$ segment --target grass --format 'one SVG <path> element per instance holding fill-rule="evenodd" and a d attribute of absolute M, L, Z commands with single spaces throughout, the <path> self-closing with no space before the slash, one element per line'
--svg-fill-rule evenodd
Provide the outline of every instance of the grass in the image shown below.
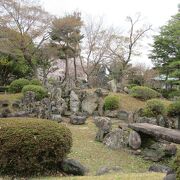
<path fill-rule="evenodd" d="M 72 150 L 68 157 L 73 158 L 79 161 L 89 169 L 87 176 L 83 177 L 49 177 L 35 178 L 38 179 L 50 179 L 54 180 L 59 179 L 70 180 L 85 179 L 89 180 L 93 179 L 102 180 L 106 179 L 111 180 L 121 179 L 124 180 L 145 180 L 143 179 L 150 180 L 158 180 L 162 179 L 165 175 L 161 173 L 149 173 L 148 170 L 149 166 L 152 165 L 152 162 L 143 160 L 141 157 L 135 156 L 129 153 L 128 150 L 123 149 L 117 150 L 111 150 L 106 147 L 101 143 L 95 141 L 95 137 L 97 130 L 90 117 L 85 125 L 75 125 L 65 124 L 71 131 L 73 135 L 73 145 Z M 145 102 L 134 98 L 126 94 L 112 93 L 120 96 L 121 104 L 121 109 L 128 111 L 134 111 L 145 106 Z M 106 166 L 110 167 L 119 166 L 122 170 L 121 172 L 114 174 L 109 174 L 105 176 L 101 176 L 97 177 L 95 175 L 97 170 L 102 166 Z M 17 99 L 18 99 L 23 95 L 19 94 L 0 94 L 0 100 L 8 100 L 12 102 Z M 168 105 L 171 101 L 163 100 L 164 103 Z M 117 124 L 113 124 L 117 127 Z"/>
<path fill-rule="evenodd" d="M 131 173 L 127 174 L 117 174 L 111 175 L 95 176 L 84 176 L 78 177 L 80 176 L 74 177 L 49 177 L 35 178 L 32 180 L 61 180 L 59 179 L 66 180 L 162 180 L 164 178 L 165 174 L 161 173 Z"/>
<path fill-rule="evenodd" d="M 132 97 L 131 96 L 127 94 L 117 93 L 112 93 L 110 94 L 116 95 L 120 97 L 120 101 L 121 107 L 119 107 L 123 110 L 129 111 L 133 112 L 141 108 L 145 108 L 144 107 L 146 103 L 146 101 L 143 101 L 136 98 Z M 171 104 L 171 101 L 164 99 L 159 99 L 160 101 L 164 103 L 166 107 L 170 104 Z"/>
<path fill-rule="evenodd" d="M 72 151 L 69 156 L 70 158 L 74 158 L 78 160 L 83 164 L 86 165 L 89 170 L 89 175 L 95 175 L 96 172 L 100 167 L 105 166 L 111 167 L 116 166 L 120 166 L 122 169 L 124 173 L 141 172 L 146 172 L 151 163 L 147 161 L 145 161 L 138 157 L 130 154 L 129 153 L 128 151 L 123 149 L 119 150 L 113 150 L 109 149 L 106 147 L 101 143 L 95 141 L 95 137 L 97 129 L 92 121 L 92 119 L 88 119 L 86 125 L 75 126 L 73 125 L 67 125 L 70 129 L 73 135 L 73 146 Z"/>
<path fill-rule="evenodd" d="M 106 179 L 111 180 L 145 180 L 143 179 L 150 180 L 162 180 L 165 174 L 159 173 L 149 173 L 148 170 L 149 166 L 152 165 L 152 162 L 144 160 L 137 156 L 132 155 L 128 151 L 124 149 L 116 150 L 111 150 L 106 147 L 101 143 L 95 141 L 95 136 L 97 130 L 90 117 L 85 125 L 75 125 L 65 124 L 71 131 L 73 135 L 73 145 L 71 153 L 67 156 L 70 158 L 73 158 L 79 161 L 88 168 L 89 171 L 86 176 L 82 177 L 46 177 L 36 178 L 34 179 L 51 180 L 56 180 L 60 179 L 67 180 L 80 180 L 78 179 L 87 180 L 102 180 Z M 114 173 L 102 176 L 95 176 L 97 170 L 102 166 L 106 166 L 111 167 L 118 166 L 123 170 L 118 173 Z"/>
<path fill-rule="evenodd" d="M 22 94 L 21 93 L 11 94 L 3 93 L 5 94 L 0 94 L 0 100 L 9 100 L 7 101 L 12 102 L 16 100 L 21 98 L 22 96 Z"/>
<path fill-rule="evenodd" d="M 145 101 L 137 100 L 139 99 L 134 98 L 127 94 L 117 93 L 112 93 L 118 95 L 120 98 L 121 109 L 124 110 L 133 112 L 134 111 L 138 110 L 139 108 L 143 108 L 145 105 Z"/>

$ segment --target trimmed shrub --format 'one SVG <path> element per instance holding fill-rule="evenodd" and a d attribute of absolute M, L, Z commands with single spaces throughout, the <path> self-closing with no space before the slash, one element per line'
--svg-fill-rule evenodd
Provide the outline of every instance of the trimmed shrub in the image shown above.
<path fill-rule="evenodd" d="M 21 92 L 22 88 L 27 85 L 29 84 L 29 80 L 22 78 L 12 81 L 9 87 L 9 91 L 12 93 L 17 93 Z"/>
<path fill-rule="evenodd" d="M 173 165 L 173 169 L 175 170 L 176 174 L 176 180 L 180 180 L 180 152 L 178 152 L 174 160 Z"/>
<path fill-rule="evenodd" d="M 164 115 L 166 113 L 166 109 L 165 106 L 160 100 L 156 99 L 152 99 L 147 101 L 144 110 L 143 108 L 143 112 L 142 115 L 144 116 L 151 117 L 155 117 L 161 114 L 162 115 Z"/>
<path fill-rule="evenodd" d="M 104 109 L 107 110 L 114 110 L 119 108 L 120 104 L 120 100 L 119 96 L 113 95 L 108 95 L 110 96 L 106 96 L 104 102 Z"/>
<path fill-rule="evenodd" d="M 31 85 L 37 85 L 42 86 L 42 84 L 40 80 L 36 79 L 32 79 L 30 82 Z"/>
<path fill-rule="evenodd" d="M 22 92 L 24 95 L 25 95 L 27 91 L 31 91 L 35 93 L 36 95 L 36 100 L 40 100 L 46 97 L 47 97 L 48 94 L 46 89 L 44 87 L 36 85 L 27 85 L 23 87 Z"/>
<path fill-rule="evenodd" d="M 176 116 L 180 116 L 180 100 L 178 101 L 177 101 L 169 105 L 168 110 L 168 115 L 173 117 Z"/>
<path fill-rule="evenodd" d="M 72 136 L 70 130 L 66 127 L 53 121 L 37 119 L 0 119 L 0 124 L 1 128 L 0 135 L 0 175 L 26 176 L 33 176 L 54 173 L 58 170 L 59 163 L 63 160 L 70 151 L 72 144 Z"/>
<path fill-rule="evenodd" d="M 136 98 L 138 98 L 142 100 L 146 100 L 154 98 L 160 97 L 160 94 L 156 91 L 150 88 L 143 86 L 136 86 L 132 88 L 131 91 L 131 95 Z"/>

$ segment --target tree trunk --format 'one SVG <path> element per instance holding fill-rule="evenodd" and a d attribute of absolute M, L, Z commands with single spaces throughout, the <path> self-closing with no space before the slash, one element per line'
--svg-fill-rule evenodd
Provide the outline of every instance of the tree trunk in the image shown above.
<path fill-rule="evenodd" d="M 46 88 L 47 84 L 47 74 L 44 68 L 43 70 L 43 86 L 45 86 Z"/>
<path fill-rule="evenodd" d="M 77 71 L 76 58 L 74 56 L 74 71 L 75 81 L 77 81 Z"/>
<path fill-rule="evenodd" d="M 66 81 L 69 77 L 69 67 L 68 58 L 66 58 L 65 61 L 65 79 Z"/>

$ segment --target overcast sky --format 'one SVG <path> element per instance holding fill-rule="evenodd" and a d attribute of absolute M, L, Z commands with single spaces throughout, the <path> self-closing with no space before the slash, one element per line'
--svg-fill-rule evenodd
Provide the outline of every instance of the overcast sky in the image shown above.
<path fill-rule="evenodd" d="M 104 16 L 105 21 L 108 25 L 112 25 L 118 27 L 122 27 L 125 20 L 126 16 L 133 16 L 136 12 L 140 13 L 143 17 L 145 22 L 152 25 L 154 31 L 150 34 L 157 33 L 159 27 L 163 25 L 169 20 L 172 15 L 176 14 L 178 9 L 177 7 L 180 0 L 41 0 L 42 3 L 45 9 L 51 13 L 58 16 L 62 16 L 66 13 L 70 13 L 73 11 L 77 10 L 81 12 L 83 17 L 88 15 L 97 16 Z M 135 58 L 133 62 L 143 62 L 147 65 L 151 65 L 151 63 L 147 56 L 150 48 L 147 48 L 147 44 L 152 41 L 150 37 L 149 40 L 145 40 L 144 45 L 146 45 L 146 49 L 142 53 L 141 57 Z"/>

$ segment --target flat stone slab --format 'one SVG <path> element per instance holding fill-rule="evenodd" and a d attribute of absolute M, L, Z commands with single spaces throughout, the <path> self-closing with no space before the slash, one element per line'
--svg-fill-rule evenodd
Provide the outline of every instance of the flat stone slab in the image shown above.
<path fill-rule="evenodd" d="M 128 127 L 138 132 L 141 132 L 148 135 L 156 137 L 160 139 L 167 140 L 165 141 L 173 142 L 179 144 L 180 144 L 180 130 L 176 130 L 163 127 L 151 124 L 145 123 L 132 123 L 134 124 L 129 124 Z"/>

